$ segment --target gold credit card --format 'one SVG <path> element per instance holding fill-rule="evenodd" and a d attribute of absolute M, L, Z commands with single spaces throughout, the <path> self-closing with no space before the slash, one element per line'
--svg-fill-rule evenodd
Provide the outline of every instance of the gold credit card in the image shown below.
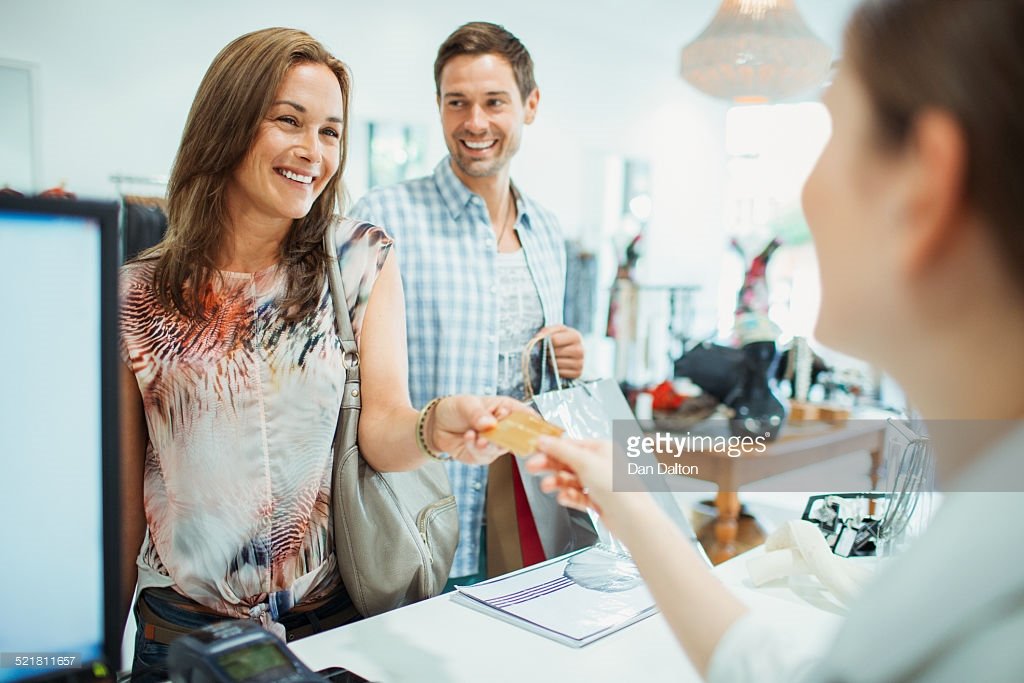
<path fill-rule="evenodd" d="M 518 455 L 526 455 L 536 452 L 537 438 L 543 435 L 561 436 L 565 431 L 549 423 L 535 413 L 529 412 L 514 412 L 499 421 L 496 426 L 480 433 L 491 442 L 501 447 L 506 448 Z"/>

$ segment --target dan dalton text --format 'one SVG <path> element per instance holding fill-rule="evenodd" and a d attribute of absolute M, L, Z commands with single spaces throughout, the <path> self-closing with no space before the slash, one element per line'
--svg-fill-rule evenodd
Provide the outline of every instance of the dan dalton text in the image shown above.
<path fill-rule="evenodd" d="M 684 458 L 689 453 L 697 452 L 706 453 L 721 453 L 733 458 L 752 453 L 765 453 L 768 434 L 756 436 L 727 436 L 693 435 L 688 432 L 684 435 L 678 435 L 666 432 L 659 432 L 650 435 L 640 436 L 629 436 L 626 440 L 626 455 L 630 458 L 637 458 L 644 454 L 651 455 L 657 453 L 670 455 L 674 458 Z M 659 462 L 656 466 L 634 462 L 629 462 L 627 467 L 628 473 L 640 475 L 655 474 L 695 475 L 699 473 L 696 465 Z"/>

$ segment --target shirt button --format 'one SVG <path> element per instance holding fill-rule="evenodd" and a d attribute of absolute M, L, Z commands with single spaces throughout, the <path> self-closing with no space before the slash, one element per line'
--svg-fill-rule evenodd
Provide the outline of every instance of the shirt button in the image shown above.
<path fill-rule="evenodd" d="M 495 388 L 489 386 L 484 388 L 483 393 L 487 395 L 493 394 L 495 390 L 493 389 Z"/>
<path fill-rule="evenodd" d="M 491 284 L 489 288 L 490 293 L 494 294 L 494 292 L 495 294 L 497 289 L 496 285 Z"/>
<path fill-rule="evenodd" d="M 482 489 L 482 484 L 479 482 L 474 482 L 472 486 L 473 489 L 478 491 Z"/>
<path fill-rule="evenodd" d="M 497 339 L 496 335 L 492 334 L 491 333 L 488 337 L 488 341 L 491 343 L 496 343 Z"/>

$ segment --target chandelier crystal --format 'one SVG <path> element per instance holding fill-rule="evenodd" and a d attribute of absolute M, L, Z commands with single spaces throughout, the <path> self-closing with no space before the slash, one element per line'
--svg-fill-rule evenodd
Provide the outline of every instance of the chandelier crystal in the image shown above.
<path fill-rule="evenodd" d="M 682 50 L 682 77 L 705 94 L 737 103 L 765 103 L 789 98 L 819 85 L 829 73 L 832 60 L 832 50 L 808 28 L 795 7 L 793 0 L 723 0 L 719 10 L 706 29 Z"/>

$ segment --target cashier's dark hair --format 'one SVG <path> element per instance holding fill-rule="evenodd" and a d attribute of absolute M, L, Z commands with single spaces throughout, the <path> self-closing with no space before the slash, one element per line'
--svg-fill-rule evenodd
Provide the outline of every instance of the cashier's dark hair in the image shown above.
<path fill-rule="evenodd" d="M 965 204 L 988 225 L 1009 270 L 1024 290 L 1024 225 L 1024 117 L 1021 113 L 1021 94 L 1024 90 L 1024 0 L 867 0 L 855 10 L 846 29 L 845 56 L 852 64 L 873 105 L 878 142 L 883 148 L 904 149 L 916 116 L 927 109 L 945 111 L 958 122 L 966 143 Z"/>

